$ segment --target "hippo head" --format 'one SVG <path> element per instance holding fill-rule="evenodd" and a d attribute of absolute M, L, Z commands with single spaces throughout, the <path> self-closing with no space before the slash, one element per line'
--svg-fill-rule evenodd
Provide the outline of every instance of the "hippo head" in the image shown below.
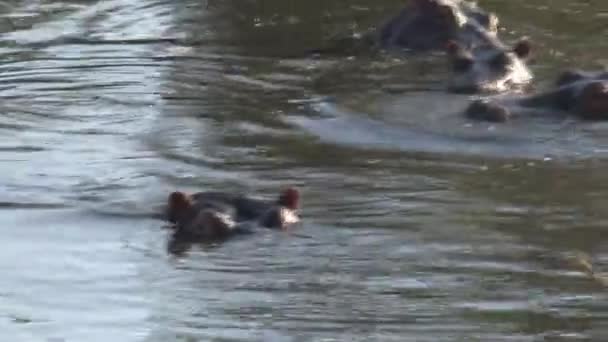
<path fill-rule="evenodd" d="M 275 228 L 286 229 L 291 225 L 299 222 L 298 207 L 299 209 L 299 191 L 294 188 L 286 188 L 279 196 L 275 205 L 266 212 L 260 219 L 260 225 L 270 228 Z"/>
<path fill-rule="evenodd" d="M 212 203 L 205 203 L 200 209 L 196 204 L 193 198 L 189 195 L 179 191 L 169 194 L 166 215 L 169 222 L 173 223 L 175 231 L 189 237 L 197 237 L 209 239 L 220 238 L 227 235 L 233 228 L 236 224 L 233 219 L 230 212 L 221 207 Z"/>
<path fill-rule="evenodd" d="M 587 72 L 579 70 L 568 70 L 561 73 L 556 82 L 556 86 L 563 91 L 561 96 L 557 99 L 559 107 L 564 109 L 573 111 L 573 113 L 584 119 L 593 120 L 608 120 L 608 71 L 596 72 Z"/>
<path fill-rule="evenodd" d="M 577 113 L 582 118 L 590 120 L 608 120 L 608 80 L 593 80 L 591 82 L 584 84 L 580 92 L 580 94 L 576 108 Z"/>
<path fill-rule="evenodd" d="M 447 46 L 449 62 L 452 74 L 448 83 L 449 90 L 456 92 L 501 92 L 516 87 L 528 84 L 532 78 L 531 73 L 525 63 L 530 53 L 531 47 L 527 40 L 521 40 L 511 49 L 507 49 L 496 41 L 490 40 L 486 43 L 466 47 L 454 41 L 450 41 Z"/>

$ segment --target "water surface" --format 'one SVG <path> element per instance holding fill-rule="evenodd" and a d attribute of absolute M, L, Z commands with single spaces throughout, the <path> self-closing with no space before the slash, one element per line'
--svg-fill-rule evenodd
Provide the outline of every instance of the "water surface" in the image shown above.
<path fill-rule="evenodd" d="M 340 31 L 366 29 L 399 7 L 402 1 L 219 1 L 111 0 L 107 1 L 7 1 L 0 4 L 0 164 L 0 221 L 5 228 L 0 251 L 0 338 L 7 341 L 601 341 L 608 335 L 606 286 L 586 273 L 582 261 L 588 259 L 598 272 L 608 271 L 606 229 L 608 125 L 560 118 L 526 118 L 503 125 L 473 123 L 459 116 L 470 97 L 443 93 L 445 67 L 441 56 L 400 59 L 393 56 L 311 59 L 301 53 Z M 255 192 L 271 198 L 285 184 L 300 186 L 303 194 L 305 223 L 296 233 L 265 232 L 218 246 L 196 246 L 180 257 L 166 252 L 168 233 L 155 215 L 169 191 L 207 189 Z M 535 45 L 533 69 L 540 88 L 550 84 L 558 71 L 571 66 L 592 70 L 608 63 L 608 9 L 604 1 L 488 0 L 480 4 L 501 16 L 503 38 L 509 43 L 528 35 Z"/>

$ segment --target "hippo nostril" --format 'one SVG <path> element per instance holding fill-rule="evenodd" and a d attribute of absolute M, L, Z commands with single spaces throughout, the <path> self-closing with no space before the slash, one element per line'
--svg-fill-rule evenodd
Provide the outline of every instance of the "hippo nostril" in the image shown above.
<path fill-rule="evenodd" d="M 459 72 L 465 72 L 472 68 L 474 62 L 472 58 L 466 57 L 459 57 L 455 59 L 454 59 L 452 63 L 452 64 L 454 71 Z"/>
<path fill-rule="evenodd" d="M 502 70 L 506 68 L 509 64 L 510 63 L 510 59 L 508 55 L 506 53 L 502 52 L 492 58 L 489 62 L 490 66 L 495 70 Z"/>
<path fill-rule="evenodd" d="M 487 100 L 477 100 L 471 103 L 465 112 L 466 116 L 472 119 L 484 121 L 497 122 L 504 122 L 508 121 L 511 115 L 508 109 L 501 105 Z"/>

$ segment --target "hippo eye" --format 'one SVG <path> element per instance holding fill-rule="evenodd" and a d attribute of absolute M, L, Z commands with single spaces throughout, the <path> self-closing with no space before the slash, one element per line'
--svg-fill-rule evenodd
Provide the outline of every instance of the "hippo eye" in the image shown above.
<path fill-rule="evenodd" d="M 473 59 L 469 57 L 459 57 L 453 60 L 453 67 L 454 71 L 459 72 L 465 72 L 469 70 L 473 65 Z"/>
<path fill-rule="evenodd" d="M 510 62 L 510 60 L 507 54 L 505 53 L 499 53 L 490 60 L 489 63 L 492 68 L 496 70 L 500 70 L 505 68 Z"/>

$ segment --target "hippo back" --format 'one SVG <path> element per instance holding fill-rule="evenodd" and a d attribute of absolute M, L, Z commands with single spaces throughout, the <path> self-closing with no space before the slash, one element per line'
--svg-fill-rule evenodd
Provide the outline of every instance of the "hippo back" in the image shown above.
<path fill-rule="evenodd" d="M 242 221 L 257 220 L 267 211 L 272 207 L 272 203 L 262 200 L 250 198 L 240 194 L 232 194 L 220 192 L 202 192 L 191 195 L 195 202 L 195 206 L 200 209 L 208 207 L 216 207 L 225 209 L 230 208 L 235 211 L 234 216 L 238 222 Z"/>

